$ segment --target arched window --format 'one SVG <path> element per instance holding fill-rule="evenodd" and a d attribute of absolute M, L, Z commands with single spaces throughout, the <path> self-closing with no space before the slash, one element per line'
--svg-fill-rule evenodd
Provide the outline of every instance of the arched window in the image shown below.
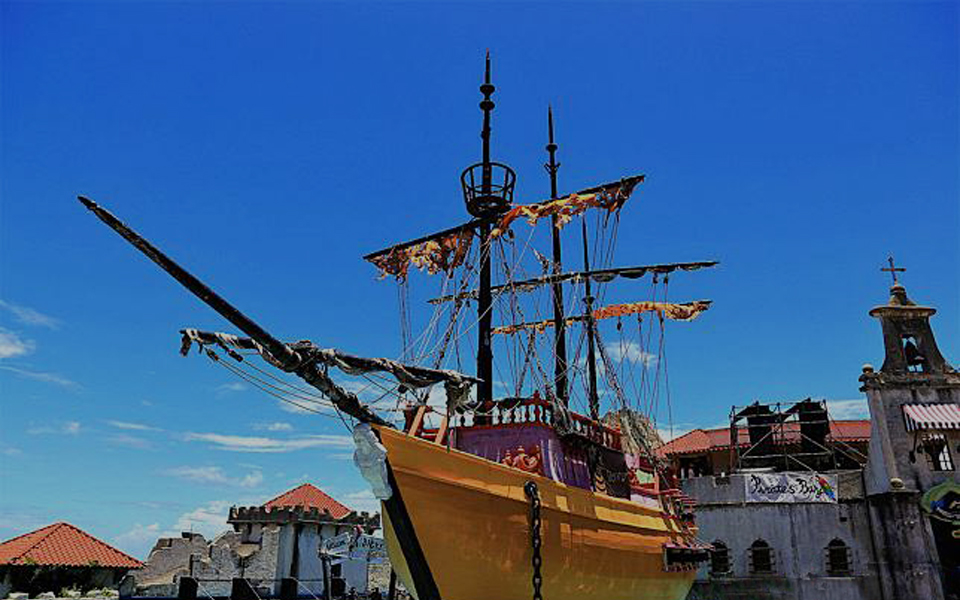
<path fill-rule="evenodd" d="M 773 549 L 763 539 L 759 539 L 752 543 L 749 550 L 750 566 L 751 573 L 758 574 L 768 574 L 774 571 Z"/>
<path fill-rule="evenodd" d="M 710 572 L 711 576 L 721 576 L 729 574 L 731 570 L 731 565 L 729 549 L 722 541 L 718 540 L 713 542 L 713 550 L 711 554 Z"/>
<path fill-rule="evenodd" d="M 850 550 L 846 543 L 839 539 L 835 538 L 829 542 L 825 550 L 826 554 L 827 569 L 827 573 L 832 576 L 845 576 L 851 574 L 850 559 Z"/>

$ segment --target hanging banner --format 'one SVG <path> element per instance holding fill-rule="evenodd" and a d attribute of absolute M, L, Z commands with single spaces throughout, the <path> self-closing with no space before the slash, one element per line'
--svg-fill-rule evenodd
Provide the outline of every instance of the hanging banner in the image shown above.
<path fill-rule="evenodd" d="M 837 503 L 836 488 L 837 484 L 835 475 L 822 475 L 815 473 L 791 473 L 751 473 L 744 476 L 746 502 L 765 503 Z"/>
<path fill-rule="evenodd" d="M 320 547 L 321 552 L 331 557 L 338 558 L 348 558 L 352 560 L 361 560 L 381 557 L 385 552 L 385 544 L 383 538 L 376 537 L 355 532 L 344 532 L 334 537 L 323 540 Z"/>

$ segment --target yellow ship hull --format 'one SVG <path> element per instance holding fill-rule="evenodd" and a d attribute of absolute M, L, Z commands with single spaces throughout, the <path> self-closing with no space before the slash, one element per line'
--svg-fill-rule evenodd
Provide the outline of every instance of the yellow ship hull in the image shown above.
<path fill-rule="evenodd" d="M 532 556 L 528 500 L 523 490 L 525 483 L 533 479 L 538 485 L 542 506 L 542 595 L 547 600 L 682 600 L 692 586 L 695 570 L 665 571 L 662 545 L 691 536 L 659 509 L 595 493 L 524 472 L 382 427 L 380 436 L 409 520 L 442 600 L 526 600 L 532 598 Z M 382 511 L 387 550 L 398 577 L 412 593 L 415 589 L 411 569 L 387 510 Z"/>

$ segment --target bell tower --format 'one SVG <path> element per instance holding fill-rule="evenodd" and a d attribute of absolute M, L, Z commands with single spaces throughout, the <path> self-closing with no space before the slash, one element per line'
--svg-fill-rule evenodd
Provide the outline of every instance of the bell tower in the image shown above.
<path fill-rule="evenodd" d="M 868 314 L 880 320 L 883 336 L 885 356 L 880 372 L 886 374 L 922 373 L 931 374 L 942 374 L 953 371 L 939 351 L 929 320 L 936 312 L 935 308 L 916 305 L 907 295 L 904 287 L 896 279 L 890 291 L 890 298 L 887 304 L 873 308 Z"/>
<path fill-rule="evenodd" d="M 869 404 L 871 428 L 868 461 L 863 476 L 868 509 L 875 525 L 871 534 L 877 547 L 886 549 L 878 568 L 887 599 L 914 598 L 944 599 L 953 584 L 940 577 L 958 567 L 960 538 L 954 539 L 941 521 L 927 517 L 921 508 L 921 495 L 946 482 L 960 480 L 960 375 L 941 355 L 930 324 L 936 308 L 918 305 L 909 298 L 897 275 L 905 269 L 895 267 L 890 257 L 890 267 L 882 269 L 891 273 L 893 281 L 888 302 L 869 311 L 870 316 L 880 320 L 885 358 L 879 371 L 866 364 L 859 379 Z"/>

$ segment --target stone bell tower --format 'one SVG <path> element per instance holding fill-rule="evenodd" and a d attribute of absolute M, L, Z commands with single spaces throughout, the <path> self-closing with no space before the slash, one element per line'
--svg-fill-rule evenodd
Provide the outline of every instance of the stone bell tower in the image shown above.
<path fill-rule="evenodd" d="M 917 305 L 908 297 L 905 288 L 898 282 L 894 282 L 888 303 L 874 308 L 868 313 L 880 321 L 885 353 L 883 364 L 878 372 L 866 364 L 860 379 L 869 402 L 872 428 L 867 486 L 869 492 L 883 492 L 895 489 L 922 491 L 956 474 L 956 470 L 943 468 L 959 461 L 957 449 L 946 446 L 934 462 L 924 457 L 924 440 L 939 436 L 945 441 L 954 432 L 960 435 L 960 423 L 950 423 L 950 415 L 956 414 L 960 405 L 960 376 L 941 354 L 930 324 L 930 317 L 936 313 L 936 308 Z M 923 419 L 925 414 L 939 417 Z"/>
<path fill-rule="evenodd" d="M 877 524 L 872 534 L 882 557 L 878 568 L 887 599 L 927 598 L 932 599 L 952 598 L 953 588 L 949 573 L 956 569 L 953 547 L 947 548 L 941 543 L 938 527 L 921 508 L 921 496 L 929 489 L 948 480 L 960 481 L 960 443 L 960 376 L 941 354 L 930 324 L 935 308 L 918 305 L 908 297 L 905 289 L 896 279 L 897 272 L 890 259 L 894 280 L 889 301 L 870 310 L 869 315 L 880 320 L 885 354 L 880 371 L 866 364 L 859 379 L 868 399 L 871 421 L 871 434 L 868 463 L 864 475 L 867 499 L 872 521 Z"/>

